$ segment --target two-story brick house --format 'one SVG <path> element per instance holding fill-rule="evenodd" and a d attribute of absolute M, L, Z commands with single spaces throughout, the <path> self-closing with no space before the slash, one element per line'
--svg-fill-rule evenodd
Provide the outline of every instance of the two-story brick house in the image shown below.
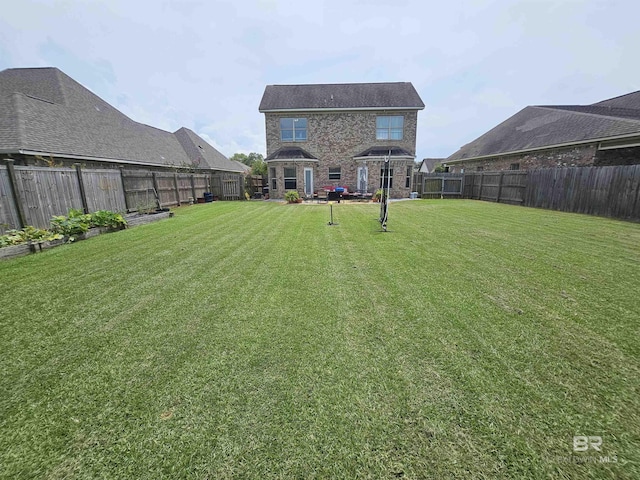
<path fill-rule="evenodd" d="M 380 186 L 385 157 L 389 156 L 392 179 L 391 196 L 397 198 L 408 197 L 412 187 L 412 172 L 415 158 L 417 119 L 418 111 L 424 109 L 424 104 L 411 83 L 358 83 L 354 84 L 267 85 L 258 110 L 265 115 L 268 173 L 271 198 L 283 198 L 286 190 L 296 190 L 303 196 L 309 197 L 319 190 L 331 186 L 343 186 L 354 192 L 375 192 Z"/>

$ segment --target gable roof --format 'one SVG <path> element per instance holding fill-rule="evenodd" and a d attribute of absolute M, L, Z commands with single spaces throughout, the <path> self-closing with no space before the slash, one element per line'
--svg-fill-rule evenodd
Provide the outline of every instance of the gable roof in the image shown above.
<path fill-rule="evenodd" d="M 421 163 L 418 170 L 424 173 L 432 173 L 436 165 L 444 162 L 445 158 L 424 158 Z"/>
<path fill-rule="evenodd" d="M 399 110 L 422 110 L 425 106 L 412 84 L 408 82 L 397 82 L 395 83 L 367 83 L 333 84 L 277 85 L 270 85 L 266 86 L 259 108 L 262 113 L 268 112 L 314 110 L 368 110 L 372 109 Z"/>
<path fill-rule="evenodd" d="M 42 153 L 61 157 L 160 166 L 195 166 L 225 170 L 238 171 L 236 166 L 192 131 L 184 128 L 172 133 L 133 121 L 96 95 L 56 68 L 20 68 L 0 71 L 0 151 L 7 153 Z M 204 147 L 204 152 L 195 152 L 190 143 L 195 143 Z"/>
<path fill-rule="evenodd" d="M 182 127 L 173 133 L 191 161 L 194 166 L 202 168 L 210 168 L 216 170 L 244 172 L 244 169 L 226 157 L 194 132 L 186 127 Z"/>
<path fill-rule="evenodd" d="M 636 92 L 586 106 L 528 106 L 473 141 L 466 145 L 446 159 L 446 163 L 515 153 L 519 152 L 629 137 L 640 136 L 640 92 Z"/>

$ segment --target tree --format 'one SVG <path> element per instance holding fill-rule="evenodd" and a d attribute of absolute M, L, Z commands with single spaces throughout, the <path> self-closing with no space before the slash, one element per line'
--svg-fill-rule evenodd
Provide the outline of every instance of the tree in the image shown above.
<path fill-rule="evenodd" d="M 243 153 L 236 153 L 230 157 L 230 160 L 240 162 L 253 168 L 254 163 L 259 162 L 264 162 L 264 158 L 262 154 L 252 152 L 247 155 Z"/>
<path fill-rule="evenodd" d="M 248 161 L 248 157 L 246 154 L 240 153 L 235 153 L 234 155 L 230 157 L 231 162 L 232 161 L 237 161 L 244 164 L 249 165 Z"/>
<path fill-rule="evenodd" d="M 265 161 L 261 159 L 257 159 L 252 163 L 251 168 L 251 175 L 257 175 L 266 176 L 267 174 L 267 164 Z"/>
<path fill-rule="evenodd" d="M 267 169 L 267 165 L 262 154 L 252 152 L 247 155 L 243 153 L 236 153 L 229 158 L 233 161 L 237 161 L 251 167 L 250 175 L 262 176 L 266 183 Z M 245 178 L 247 182 L 246 186 L 248 194 L 251 195 L 254 193 L 254 187 L 250 177 Z"/>

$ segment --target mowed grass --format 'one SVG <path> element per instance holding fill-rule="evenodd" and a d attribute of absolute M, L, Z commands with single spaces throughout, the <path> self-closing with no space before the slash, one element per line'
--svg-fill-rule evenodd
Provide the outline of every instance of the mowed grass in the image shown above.
<path fill-rule="evenodd" d="M 389 233 L 380 233 L 376 205 L 334 205 L 335 226 L 328 226 L 328 205 L 286 205 L 264 202 L 215 203 L 178 209 L 173 219 L 103 236 L 0 264 L 0 478 L 373 478 L 640 478 L 640 224 L 483 202 L 434 200 L 391 203 Z M 573 435 L 602 436 L 601 451 L 573 452 Z"/>

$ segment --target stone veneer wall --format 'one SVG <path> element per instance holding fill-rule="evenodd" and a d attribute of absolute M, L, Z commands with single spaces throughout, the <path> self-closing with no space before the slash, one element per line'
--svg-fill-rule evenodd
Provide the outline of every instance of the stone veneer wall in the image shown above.
<path fill-rule="evenodd" d="M 640 147 L 630 147 L 626 148 L 621 148 L 606 150 L 601 150 L 596 153 L 595 165 L 599 166 L 622 165 L 631 165 L 640 164 Z"/>
<path fill-rule="evenodd" d="M 481 166 L 484 171 L 492 171 L 509 170 L 512 163 L 519 163 L 519 170 L 524 170 L 538 168 L 593 165 L 596 159 L 597 147 L 597 143 L 580 146 L 542 150 L 513 155 L 508 155 L 478 160 L 474 160 L 459 162 L 449 165 L 449 171 L 453 173 L 458 173 L 463 169 L 470 172 L 475 171 Z"/>
<path fill-rule="evenodd" d="M 269 162 L 269 167 L 276 167 L 277 189 L 269 194 L 273 198 L 283 198 L 284 192 L 283 167 L 297 165 L 297 190 L 303 194 L 303 167 L 314 166 L 314 190 L 326 186 L 347 186 L 351 191 L 357 188 L 357 168 L 364 163 L 353 160 L 354 156 L 372 147 L 379 146 L 398 146 L 414 155 L 416 143 L 417 111 L 381 111 L 270 113 L 265 114 L 267 149 L 267 156 L 282 147 L 300 147 L 316 157 L 319 162 L 307 162 L 302 160 L 291 163 L 276 161 Z M 402 140 L 376 140 L 376 119 L 377 115 L 404 115 L 404 131 Z M 279 118 L 293 118 L 307 118 L 307 142 L 281 142 L 280 137 Z M 408 197 L 412 188 L 405 188 L 406 168 L 413 165 L 413 159 L 394 162 L 393 197 Z M 368 191 L 373 192 L 379 188 L 381 161 L 367 161 L 368 170 Z M 341 167 L 341 180 L 329 180 L 329 167 Z"/>

